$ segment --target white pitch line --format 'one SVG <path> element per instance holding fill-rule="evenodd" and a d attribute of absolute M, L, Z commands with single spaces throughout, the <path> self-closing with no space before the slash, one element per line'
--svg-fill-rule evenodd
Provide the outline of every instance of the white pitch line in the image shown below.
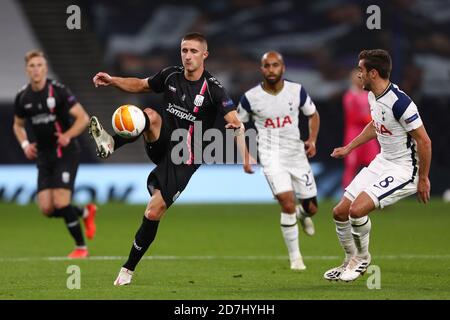
<path fill-rule="evenodd" d="M 147 256 L 143 257 L 143 260 L 200 260 L 276 260 L 285 260 L 289 258 L 286 256 L 218 256 L 207 255 L 203 256 Z M 450 254 L 423 255 L 403 254 L 398 255 L 381 255 L 371 257 L 374 259 L 388 260 L 407 259 L 450 259 Z M 0 262 L 21 262 L 44 261 L 71 261 L 75 260 L 67 257 L 5 257 L 0 258 Z M 87 261 L 91 260 L 94 261 L 109 261 L 126 260 L 127 256 L 91 256 L 85 260 Z M 304 260 L 337 260 L 342 258 L 342 256 L 304 256 Z"/>

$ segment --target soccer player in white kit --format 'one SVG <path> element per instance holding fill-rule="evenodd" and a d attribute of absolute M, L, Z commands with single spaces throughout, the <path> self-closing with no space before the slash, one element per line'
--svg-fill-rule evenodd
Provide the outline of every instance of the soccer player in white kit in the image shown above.
<path fill-rule="evenodd" d="M 337 235 L 340 243 L 345 252 L 345 258 L 343 264 L 325 272 L 324 279 L 333 280 L 353 281 L 363 274 L 371 262 L 371 256 L 369 252 L 369 238 L 371 227 L 371 222 L 368 214 L 377 208 L 381 209 L 417 192 L 418 200 L 424 203 L 428 202 L 430 198 L 430 182 L 428 177 L 431 159 L 431 142 L 420 117 L 417 107 L 409 97 L 394 84 L 390 82 L 389 77 L 392 65 L 389 53 L 384 50 L 376 49 L 374 50 L 363 50 L 359 55 L 358 69 L 365 89 L 369 91 L 368 98 L 370 106 L 372 120 L 359 135 L 346 146 L 334 149 L 331 156 L 337 158 L 343 158 L 360 145 L 372 139 L 377 138 L 381 147 L 381 151 L 375 158 L 368 167 L 362 169 L 345 190 L 343 197 L 333 211 Z"/>
<path fill-rule="evenodd" d="M 258 152 L 263 171 L 273 193 L 281 207 L 281 229 L 289 254 L 291 270 L 306 270 L 299 247 L 297 219 L 299 219 L 306 234 L 314 235 L 314 226 L 311 218 L 317 211 L 316 186 L 313 174 L 308 159 L 316 154 L 316 143 L 320 122 L 319 115 L 313 102 L 301 84 L 288 81 L 282 78 L 285 71 L 284 61 L 280 53 L 271 51 L 264 54 L 261 60 L 261 70 L 264 79 L 262 83 L 246 92 L 242 97 L 238 106 L 238 115 L 242 122 L 248 122 L 252 118 L 258 133 Z M 309 133 L 308 139 L 304 142 L 300 139 L 300 132 L 298 124 L 300 111 L 308 117 Z M 296 207 L 296 198 L 300 200 L 300 204 Z"/>

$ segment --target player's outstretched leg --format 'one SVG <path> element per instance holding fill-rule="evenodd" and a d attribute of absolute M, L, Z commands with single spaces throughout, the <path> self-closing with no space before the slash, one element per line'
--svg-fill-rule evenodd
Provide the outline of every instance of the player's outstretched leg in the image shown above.
<path fill-rule="evenodd" d="M 155 191 L 148 205 L 141 225 L 136 234 L 127 260 L 120 270 L 114 284 L 116 286 L 130 285 L 135 268 L 146 252 L 155 238 L 157 231 L 160 219 L 166 210 L 166 206 L 159 190 Z"/>
<path fill-rule="evenodd" d="M 352 204 L 349 211 L 350 213 L 350 220 L 352 232 L 357 251 L 355 255 L 351 259 L 340 277 L 340 280 L 345 281 L 352 281 L 364 274 L 371 262 L 371 256 L 369 252 L 369 242 L 371 226 L 371 222 L 368 216 L 369 212 L 375 208 L 373 201 L 367 193 L 361 192 Z"/>
<path fill-rule="evenodd" d="M 282 192 L 275 195 L 278 200 L 282 210 L 280 218 L 280 222 L 282 235 L 285 243 L 288 250 L 290 265 L 291 270 L 299 271 L 307 269 L 304 264 L 299 245 L 299 235 L 295 204 L 295 197 L 292 191 Z"/>
<path fill-rule="evenodd" d="M 70 204 L 62 208 L 55 210 L 55 213 L 63 217 L 66 224 L 68 230 L 74 240 L 76 244 L 76 248 L 67 256 L 70 258 L 75 259 L 84 258 L 88 257 L 88 250 L 83 236 L 81 227 L 79 221 L 79 217 L 74 208 Z"/>
<path fill-rule="evenodd" d="M 350 218 L 351 226 L 352 230 L 352 234 L 354 238 L 357 250 L 357 254 L 352 257 L 349 262 L 344 271 L 340 277 L 340 280 L 348 282 L 349 281 L 353 281 L 364 274 L 371 262 L 371 256 L 368 250 L 369 243 L 369 239 L 371 227 L 370 217 L 366 216 L 361 218 Z"/>
<path fill-rule="evenodd" d="M 282 211 L 280 221 L 282 234 L 289 254 L 290 264 L 290 268 L 293 270 L 305 270 L 306 268 L 303 261 L 302 256 L 300 252 L 298 236 L 298 228 L 297 219 L 295 213 L 291 214 L 283 213 Z"/>
<path fill-rule="evenodd" d="M 337 236 L 341 246 L 345 252 L 345 256 L 344 260 L 342 264 L 336 267 L 330 269 L 325 272 L 323 276 L 326 280 L 335 281 L 339 280 L 346 267 L 350 261 L 352 257 L 356 254 L 356 248 L 349 219 L 349 210 L 351 202 L 348 198 L 343 197 L 339 204 L 333 209 L 333 213 Z"/>
<path fill-rule="evenodd" d="M 108 158 L 114 151 L 114 147 L 115 145 L 113 137 L 105 131 L 96 116 L 92 116 L 89 123 L 89 135 L 93 138 L 96 145 L 97 156 L 104 158 Z"/>

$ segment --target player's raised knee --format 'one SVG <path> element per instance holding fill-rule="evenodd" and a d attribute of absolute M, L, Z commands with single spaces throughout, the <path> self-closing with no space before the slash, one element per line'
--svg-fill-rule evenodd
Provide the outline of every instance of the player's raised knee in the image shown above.
<path fill-rule="evenodd" d="M 150 126 L 155 126 L 161 122 L 161 118 L 159 114 L 154 110 L 150 108 L 146 108 L 143 110 L 147 116 L 149 121 L 150 121 Z"/>
<path fill-rule="evenodd" d="M 164 214 L 167 208 L 164 202 L 163 201 L 161 202 L 155 203 L 150 206 L 145 213 L 145 216 L 150 220 L 160 220 Z"/>
<path fill-rule="evenodd" d="M 349 209 L 349 216 L 352 218 L 360 218 L 366 215 L 366 213 L 363 206 L 360 205 L 356 203 L 352 203 L 352 204 Z"/>
<path fill-rule="evenodd" d="M 345 210 L 346 209 L 342 206 L 338 205 L 333 208 L 333 216 L 335 220 L 342 221 L 348 221 L 349 211 Z"/>
<path fill-rule="evenodd" d="M 41 205 L 40 208 L 41 213 L 47 217 L 51 217 L 54 211 L 54 207 L 50 205 Z"/>
<path fill-rule="evenodd" d="M 147 210 L 145 214 L 145 216 L 148 218 L 146 219 L 157 221 L 161 220 L 161 219 L 164 214 L 165 210 L 165 206 L 160 206 L 158 207 L 152 207 Z"/>

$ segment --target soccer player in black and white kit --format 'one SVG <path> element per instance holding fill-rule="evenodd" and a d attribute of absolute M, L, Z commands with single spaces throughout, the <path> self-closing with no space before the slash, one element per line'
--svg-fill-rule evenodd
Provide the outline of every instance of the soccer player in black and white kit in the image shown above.
<path fill-rule="evenodd" d="M 141 226 L 136 234 L 128 259 L 121 269 L 113 285 L 126 285 L 130 283 L 136 266 L 149 247 L 156 235 L 159 222 L 163 215 L 184 189 L 201 162 L 195 159 L 195 148 L 203 148 L 203 141 L 195 141 L 195 130 L 202 130 L 201 137 L 204 131 L 213 127 L 217 114 L 221 114 L 227 123 L 226 128 L 234 129 L 239 149 L 244 159 L 244 172 L 253 173 L 251 165 L 255 161 L 249 154 L 245 145 L 243 125 L 237 116 L 236 107 L 222 86 L 204 67 L 204 61 L 208 56 L 206 37 L 199 33 L 189 33 L 181 40 L 181 57 L 183 66 L 168 67 L 146 79 L 113 77 L 103 72 L 97 73 L 93 80 L 96 86 L 114 86 L 124 91 L 134 93 L 145 92 L 164 93 L 164 99 L 166 104 L 160 114 L 150 108 L 144 109 L 147 121 L 143 134 L 147 153 L 149 157 L 157 166 L 150 174 L 147 181 L 147 187 L 151 197 L 146 209 Z M 105 158 L 122 145 L 136 140 L 110 136 L 102 127 L 96 117 L 91 117 L 89 130 L 96 143 L 98 155 Z M 184 129 L 187 133 L 187 155 L 180 165 L 173 159 L 171 150 L 178 142 L 172 141 L 171 136 L 176 129 Z M 194 125 L 201 123 L 201 128 Z"/>
<path fill-rule="evenodd" d="M 68 88 L 56 81 L 47 78 L 47 62 L 42 51 L 34 50 L 27 53 L 25 57 L 26 71 L 30 82 L 20 90 L 15 98 L 13 131 L 25 154 L 29 160 L 36 159 L 38 171 L 38 191 L 37 195 L 39 207 L 43 214 L 49 217 L 63 217 L 68 229 L 76 244 L 76 248 L 69 254 L 69 258 L 85 258 L 89 255 L 79 221 L 80 217 L 84 220 L 86 235 L 89 239 L 93 238 L 96 231 L 95 220 L 96 208 L 95 204 L 89 204 L 83 209 L 72 205 L 71 201 L 73 188 L 79 161 L 80 148 L 76 137 L 86 129 L 90 118 L 82 106 Z M 36 142 L 30 144 L 25 127 L 27 119 L 31 124 L 32 130 L 36 138 Z"/>

